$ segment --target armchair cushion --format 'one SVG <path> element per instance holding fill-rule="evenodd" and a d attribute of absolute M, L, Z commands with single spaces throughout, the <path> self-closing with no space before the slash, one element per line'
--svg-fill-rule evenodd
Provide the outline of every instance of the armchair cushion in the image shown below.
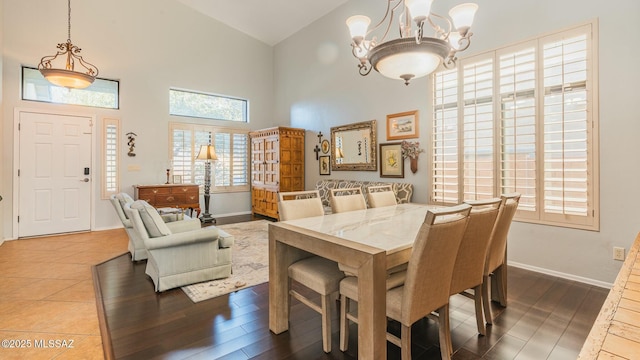
<path fill-rule="evenodd" d="M 126 193 L 119 193 L 115 195 L 115 197 L 120 203 L 121 208 L 125 208 L 125 204 L 130 204 L 134 202 L 133 198 L 129 195 Z M 124 213 L 124 215 L 128 220 L 128 217 L 126 213 Z"/>
<path fill-rule="evenodd" d="M 165 224 L 168 228 L 172 234 L 182 232 L 200 229 L 201 228 L 201 224 L 200 220 L 196 219 L 184 219 L 186 220 L 170 222 L 166 222 Z"/>
<path fill-rule="evenodd" d="M 158 238 L 150 238 L 143 240 L 148 251 L 157 249 L 173 247 L 174 246 L 184 246 L 189 244 L 193 244 L 206 241 L 209 242 L 217 240 L 219 235 L 218 233 L 218 229 L 212 226 L 195 230 L 172 234 Z"/>
<path fill-rule="evenodd" d="M 159 237 L 164 236 L 171 235 L 171 232 L 155 208 L 154 208 L 145 201 L 143 200 L 136 200 L 129 206 L 133 209 L 138 210 L 143 223 L 148 232 L 150 237 Z"/>

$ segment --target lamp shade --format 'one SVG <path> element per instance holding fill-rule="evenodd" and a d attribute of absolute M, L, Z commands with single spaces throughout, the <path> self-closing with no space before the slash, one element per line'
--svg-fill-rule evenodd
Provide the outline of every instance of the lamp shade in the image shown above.
<path fill-rule="evenodd" d="M 478 5 L 473 3 L 465 3 L 456 6 L 449 11 L 449 14 L 455 27 L 459 31 L 464 30 L 470 28 L 474 20 L 475 14 L 478 9 Z"/>
<path fill-rule="evenodd" d="M 405 0 L 405 5 L 409 10 L 411 16 L 414 21 L 418 24 L 426 19 L 430 15 L 430 11 L 433 0 Z"/>
<path fill-rule="evenodd" d="M 350 31 L 351 36 L 354 41 L 358 44 L 363 40 L 366 35 L 368 27 L 371 21 L 367 16 L 359 15 L 349 17 L 346 21 L 346 23 Z"/>
<path fill-rule="evenodd" d="M 218 160 L 218 158 L 215 152 L 215 148 L 213 145 L 209 144 L 210 145 L 202 145 L 198 154 L 196 157 L 196 160 Z"/>

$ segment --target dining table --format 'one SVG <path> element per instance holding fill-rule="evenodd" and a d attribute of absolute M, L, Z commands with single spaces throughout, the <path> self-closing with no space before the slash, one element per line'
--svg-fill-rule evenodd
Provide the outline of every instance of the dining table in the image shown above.
<path fill-rule="evenodd" d="M 339 213 L 279 222 L 269 224 L 269 328 L 275 335 L 289 330 L 289 292 L 288 269 L 289 265 L 312 254 L 337 262 L 355 270 L 358 277 L 358 357 L 362 359 L 386 359 L 386 279 L 387 269 L 408 262 L 411 255 L 412 245 L 429 209 L 434 209 L 440 206 L 412 203 Z"/>

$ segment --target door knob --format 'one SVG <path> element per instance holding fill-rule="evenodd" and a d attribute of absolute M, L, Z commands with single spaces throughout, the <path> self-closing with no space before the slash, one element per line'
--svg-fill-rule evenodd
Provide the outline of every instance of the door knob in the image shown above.
<path fill-rule="evenodd" d="M 83 178 L 85 179 L 79 181 L 83 182 L 89 182 L 90 181 L 89 178 Z"/>

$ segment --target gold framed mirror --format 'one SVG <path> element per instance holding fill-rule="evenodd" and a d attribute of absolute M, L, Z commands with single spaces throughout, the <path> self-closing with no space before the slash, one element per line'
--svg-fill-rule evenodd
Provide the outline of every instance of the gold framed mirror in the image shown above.
<path fill-rule="evenodd" d="M 377 154 L 376 119 L 370 121 L 360 122 L 331 128 L 331 169 L 334 171 L 354 170 L 359 171 L 377 171 Z"/>

